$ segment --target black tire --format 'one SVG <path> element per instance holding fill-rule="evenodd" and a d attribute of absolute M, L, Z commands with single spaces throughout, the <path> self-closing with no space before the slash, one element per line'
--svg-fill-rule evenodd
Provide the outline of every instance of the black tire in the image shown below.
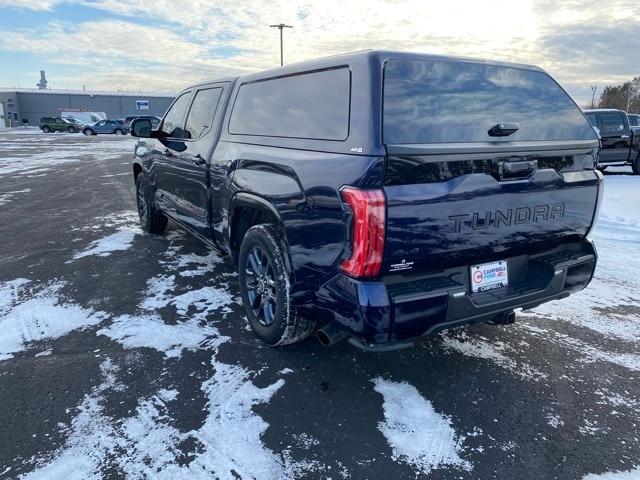
<path fill-rule="evenodd" d="M 115 129 L 113 133 L 116 135 L 122 135 L 124 134 L 123 130 L 119 129 Z"/>
<path fill-rule="evenodd" d="M 42 129 L 43 133 L 50 133 L 51 131 L 50 127 L 46 126 L 43 126 Z"/>
<path fill-rule="evenodd" d="M 69 127 L 68 130 L 69 133 L 75 133 L 78 131 L 73 127 Z"/>
<path fill-rule="evenodd" d="M 313 333 L 316 325 L 314 321 L 297 316 L 290 294 L 289 273 L 285 264 L 282 243 L 278 234 L 271 224 L 261 224 L 251 227 L 245 234 L 239 253 L 238 267 L 241 295 L 249 323 L 255 334 L 267 344 L 273 346 L 279 346 L 299 342 Z"/>
<path fill-rule="evenodd" d="M 141 172 L 136 179 L 136 202 L 141 226 L 144 232 L 155 234 L 161 234 L 165 231 L 167 224 L 167 218 L 158 208 L 155 202 L 154 197 L 145 175 Z"/>
<path fill-rule="evenodd" d="M 90 129 L 88 128 L 83 130 L 83 134 L 87 136 L 92 135 L 94 135 L 94 132 Z"/>
<path fill-rule="evenodd" d="M 632 165 L 632 170 L 635 175 L 640 175 L 640 153 L 639 153 Z"/>

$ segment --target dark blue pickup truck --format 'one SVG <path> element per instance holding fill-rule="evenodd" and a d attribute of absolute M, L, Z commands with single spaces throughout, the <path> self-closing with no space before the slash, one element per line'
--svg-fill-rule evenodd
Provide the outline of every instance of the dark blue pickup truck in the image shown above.
<path fill-rule="evenodd" d="M 363 349 L 384 350 L 408 346 L 418 337 L 456 326 L 477 322 L 512 323 L 515 308 L 530 308 L 581 290 L 591 281 L 596 262 L 596 250 L 587 236 L 594 225 L 602 193 L 602 176 L 596 169 L 600 140 L 579 108 L 550 76 L 537 67 L 427 55 L 381 51 L 365 51 L 300 63 L 237 78 L 229 78 L 188 87 L 176 99 L 156 130 L 146 118 L 132 122 L 132 135 L 140 137 L 133 166 L 140 219 L 146 232 L 161 233 L 170 219 L 233 259 L 238 270 L 241 294 L 251 328 L 270 346 L 297 342 L 317 331 L 320 340 L 328 345 L 345 338 Z"/>

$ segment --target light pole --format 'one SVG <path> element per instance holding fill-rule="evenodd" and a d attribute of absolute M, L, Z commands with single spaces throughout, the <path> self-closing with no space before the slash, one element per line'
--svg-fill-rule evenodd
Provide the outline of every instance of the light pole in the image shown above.
<path fill-rule="evenodd" d="M 293 28 L 293 26 L 287 25 L 282 23 L 280 24 L 274 25 L 270 25 L 270 28 L 278 28 L 280 32 L 280 52 L 281 66 L 283 66 L 283 29 L 286 28 Z"/>
<path fill-rule="evenodd" d="M 595 108 L 594 101 L 595 103 L 595 94 L 598 86 L 594 85 L 592 87 L 591 85 L 592 93 L 592 100 L 591 107 L 592 109 Z"/>

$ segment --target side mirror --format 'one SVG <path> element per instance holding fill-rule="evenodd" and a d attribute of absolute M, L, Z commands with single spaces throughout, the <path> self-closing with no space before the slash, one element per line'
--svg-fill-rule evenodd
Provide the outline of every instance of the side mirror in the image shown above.
<path fill-rule="evenodd" d="M 139 118 L 133 120 L 130 127 L 130 134 L 135 137 L 150 138 L 152 129 L 151 120 L 144 118 Z"/>

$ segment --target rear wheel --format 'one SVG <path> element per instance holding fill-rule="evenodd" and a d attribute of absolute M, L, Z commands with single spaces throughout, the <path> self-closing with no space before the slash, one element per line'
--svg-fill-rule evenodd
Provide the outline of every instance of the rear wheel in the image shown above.
<path fill-rule="evenodd" d="M 92 135 L 94 134 L 92 130 L 87 128 L 83 130 L 83 134 L 87 136 Z"/>
<path fill-rule="evenodd" d="M 51 131 L 50 127 L 46 126 L 43 126 L 42 129 L 43 132 L 46 133 L 50 133 Z"/>
<path fill-rule="evenodd" d="M 123 131 L 119 129 L 116 129 L 114 132 L 115 135 L 123 135 Z"/>
<path fill-rule="evenodd" d="M 632 165 L 632 169 L 634 174 L 636 175 L 640 175 L 640 152 Z"/>
<path fill-rule="evenodd" d="M 155 234 L 162 234 L 166 228 L 167 222 L 167 218 L 158 208 L 155 202 L 154 197 L 147 180 L 146 176 L 141 172 L 136 179 L 136 202 L 141 226 L 144 232 Z"/>
<path fill-rule="evenodd" d="M 269 345 L 276 346 L 298 342 L 311 335 L 315 328 L 315 321 L 298 317 L 290 294 L 289 274 L 285 265 L 283 247 L 278 234 L 273 226 L 268 224 L 252 226 L 245 235 L 240 249 L 238 265 L 241 295 L 249 323 L 255 334 Z"/>

